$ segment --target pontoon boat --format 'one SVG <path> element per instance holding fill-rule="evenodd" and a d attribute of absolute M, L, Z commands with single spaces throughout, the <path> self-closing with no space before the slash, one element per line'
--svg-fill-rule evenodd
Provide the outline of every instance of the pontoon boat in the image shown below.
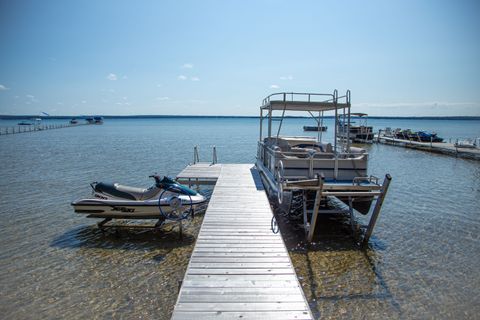
<path fill-rule="evenodd" d="M 327 208 L 327 200 L 333 197 L 347 204 L 349 210 L 343 211 L 350 213 L 353 228 L 354 209 L 365 215 L 369 212 L 373 200 L 376 200 L 370 221 L 372 225 L 366 232 L 364 239 L 368 240 L 379 212 L 391 178 L 388 174 L 382 184 L 378 178 L 368 175 L 368 154 L 365 149 L 350 146 L 350 139 L 339 139 L 340 124 L 346 125 L 347 138 L 350 127 L 350 91 L 340 98 L 335 90 L 333 94 L 295 93 L 281 93 L 273 94 L 265 98 L 260 108 L 260 138 L 258 144 L 256 165 L 260 172 L 268 195 L 275 200 L 279 208 L 292 218 L 302 218 L 308 240 L 312 239 L 318 214 L 335 212 Z M 311 115 L 318 115 L 318 123 L 323 123 L 324 112 L 333 112 L 335 117 L 334 140 L 330 142 L 322 141 L 321 131 L 317 137 L 285 136 L 280 135 L 286 111 L 307 112 Z M 264 120 L 267 121 L 267 133 L 264 137 Z M 278 120 L 278 124 L 275 128 L 274 120 Z"/>
<path fill-rule="evenodd" d="M 373 127 L 367 125 L 367 119 L 368 115 L 365 113 L 350 113 L 350 117 L 358 117 L 358 121 L 359 121 L 358 125 L 352 125 L 353 121 L 350 121 L 350 125 L 342 122 L 339 126 L 339 137 L 343 139 L 349 139 L 353 142 L 362 143 L 372 143 L 374 135 L 373 131 Z"/>

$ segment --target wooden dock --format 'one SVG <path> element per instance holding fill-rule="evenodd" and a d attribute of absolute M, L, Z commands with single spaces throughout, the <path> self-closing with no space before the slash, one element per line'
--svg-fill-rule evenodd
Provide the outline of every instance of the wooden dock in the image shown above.
<path fill-rule="evenodd" d="M 173 314 L 171 319 L 312 319 L 312 315 L 294 270 L 287 250 L 280 233 L 274 234 L 271 229 L 272 212 L 258 172 L 252 164 L 197 164 L 187 167 L 177 178 L 193 181 L 205 179 L 216 180 L 216 184 L 187 270 L 182 285 Z"/>
<path fill-rule="evenodd" d="M 480 149 L 476 148 L 468 148 L 456 147 L 453 143 L 435 142 L 421 142 L 395 138 L 382 135 L 379 135 L 374 141 L 379 143 L 386 144 L 403 147 L 407 148 L 416 149 L 429 152 L 445 154 L 448 155 L 463 158 L 467 158 L 476 160 L 480 160 Z"/>
<path fill-rule="evenodd" d="M 42 131 L 57 129 L 75 127 L 86 125 L 91 125 L 87 123 L 75 124 L 69 124 L 71 123 L 64 124 L 56 123 L 54 124 L 31 125 L 22 126 L 16 125 L 18 126 L 6 127 L 0 127 L 0 135 L 9 135 L 23 133 Z"/>
<path fill-rule="evenodd" d="M 215 184 L 220 175 L 222 164 L 215 164 L 202 162 L 187 166 L 176 178 L 178 182 L 183 184 L 190 185 L 194 184 L 209 185 Z"/>

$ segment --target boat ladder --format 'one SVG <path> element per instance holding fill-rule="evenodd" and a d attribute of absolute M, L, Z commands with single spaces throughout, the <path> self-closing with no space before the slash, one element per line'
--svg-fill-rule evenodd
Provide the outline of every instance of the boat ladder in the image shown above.
<path fill-rule="evenodd" d="M 199 150 L 199 149 L 198 145 L 194 146 L 193 164 L 195 164 L 200 163 Z M 212 148 L 212 160 L 211 164 L 217 164 L 218 162 L 216 147 L 215 144 Z"/>

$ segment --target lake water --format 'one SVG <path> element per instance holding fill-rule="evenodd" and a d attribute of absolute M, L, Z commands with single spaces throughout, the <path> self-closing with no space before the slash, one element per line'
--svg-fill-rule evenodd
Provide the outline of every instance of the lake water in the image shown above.
<path fill-rule="evenodd" d="M 177 230 L 169 228 L 161 233 L 135 230 L 104 234 L 96 228 L 95 221 L 73 213 L 70 201 L 90 194 L 89 183 L 93 181 L 113 181 L 145 187 L 152 183 L 147 176 L 153 173 L 174 176 L 193 160 L 193 145 L 199 145 L 201 161 L 211 161 L 211 146 L 216 145 L 220 163 L 254 163 L 258 136 L 258 119 L 191 119 L 107 119 L 102 126 L 84 126 L 4 136 L 0 136 L 1 181 L 0 186 L 0 269 L 0 313 L 4 319 L 62 318 L 67 319 L 102 318 L 169 318 L 177 297 L 178 281 L 182 280 L 203 217 L 199 215 L 186 227 L 184 240 L 179 240 Z M 307 247 L 295 225 L 283 224 L 282 229 L 296 269 L 314 315 L 329 319 L 366 318 L 370 319 L 401 318 L 472 319 L 480 315 L 480 162 L 390 146 L 373 144 L 366 147 L 370 154 L 369 173 L 381 176 L 390 172 L 393 180 L 368 250 L 356 247 L 344 221 L 323 220 L 314 244 Z M 377 129 L 385 127 L 433 130 L 446 139 L 480 137 L 480 121 L 372 119 L 368 122 Z M 302 126 L 314 124 L 306 119 L 288 119 L 282 126 L 286 134 L 303 135 Z M 324 134 L 327 140 L 332 138 L 330 129 Z M 0 126 L 10 124 L 2 120 Z"/>

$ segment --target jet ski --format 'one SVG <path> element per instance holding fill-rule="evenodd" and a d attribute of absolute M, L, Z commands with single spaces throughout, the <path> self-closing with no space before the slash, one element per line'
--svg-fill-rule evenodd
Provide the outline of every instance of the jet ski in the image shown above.
<path fill-rule="evenodd" d="M 206 197 L 166 176 L 162 179 L 157 175 L 149 176 L 155 180 L 155 184 L 147 189 L 133 187 L 112 183 L 94 182 L 90 184 L 92 188 L 92 198 L 74 200 L 71 204 L 76 213 L 89 215 L 88 217 L 100 218 L 149 219 L 176 220 L 176 221 L 184 219 L 193 214 L 196 207 L 206 202 Z"/>

